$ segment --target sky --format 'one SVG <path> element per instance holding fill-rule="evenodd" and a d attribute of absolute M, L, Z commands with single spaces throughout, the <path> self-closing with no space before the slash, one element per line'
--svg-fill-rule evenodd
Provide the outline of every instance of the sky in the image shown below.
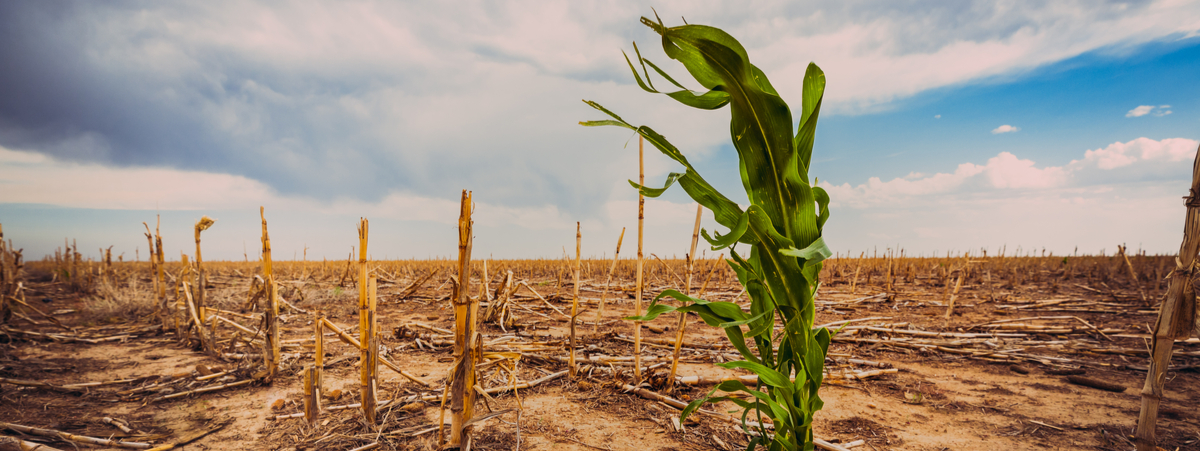
<path fill-rule="evenodd" d="M 811 60 L 828 76 L 810 173 L 832 198 L 824 239 L 841 256 L 901 249 L 911 256 L 971 252 L 1112 254 L 1120 243 L 1155 255 L 1178 252 L 1192 161 L 1200 142 L 1200 3 L 1193 1 L 751 1 L 620 1 L 274 2 L 28 1 L 0 1 L 0 226 L 29 259 L 40 259 L 72 238 L 87 257 L 109 247 L 126 260 L 146 258 L 145 226 L 160 224 L 169 260 L 194 251 L 192 225 L 204 214 L 218 220 L 204 235 L 205 259 L 256 259 L 260 245 L 259 205 L 265 207 L 276 258 L 343 259 L 357 243 L 357 220 L 370 219 L 372 258 L 441 258 L 455 255 L 458 205 L 462 190 L 471 190 L 476 204 L 474 254 L 481 258 L 559 258 L 573 249 L 577 222 L 583 236 L 583 257 L 611 257 L 622 228 L 626 228 L 621 256 L 634 256 L 637 238 L 637 196 L 626 180 L 637 178 L 637 138 L 624 129 L 580 127 L 578 121 L 603 118 L 580 100 L 595 100 L 636 124 L 650 125 L 671 140 L 721 192 L 746 205 L 728 132 L 729 110 L 698 111 L 638 89 L 621 53 L 637 49 L 686 85 L 699 89 L 638 19 L 658 13 L 668 25 L 703 24 L 723 28 L 741 42 L 786 101 L 798 106 L 804 69 Z M 646 205 L 645 253 L 666 257 L 686 254 L 697 206 L 677 187 Z M 656 186 L 679 165 L 646 146 L 646 183 Z M 706 212 L 704 228 L 721 230 Z"/>

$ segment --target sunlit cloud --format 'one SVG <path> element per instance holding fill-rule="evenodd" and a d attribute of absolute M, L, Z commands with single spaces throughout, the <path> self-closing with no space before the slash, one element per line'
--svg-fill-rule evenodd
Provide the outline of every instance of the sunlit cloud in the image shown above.
<path fill-rule="evenodd" d="M 991 133 L 994 134 L 1010 133 L 1019 131 L 1021 128 L 1006 124 L 998 127 L 992 130 Z"/>
<path fill-rule="evenodd" d="M 961 163 L 953 173 L 938 173 L 930 175 L 915 173 L 888 181 L 875 177 L 860 185 L 821 183 L 829 191 L 835 205 L 857 208 L 867 208 L 883 204 L 902 204 L 907 199 L 939 194 L 991 192 L 1020 190 L 1033 191 L 1046 189 L 1091 186 L 1105 186 L 1129 181 L 1125 174 L 1139 174 L 1139 178 L 1150 176 L 1164 179 L 1181 178 L 1186 167 L 1177 164 L 1194 156 L 1200 142 L 1183 138 L 1156 140 L 1143 137 L 1126 142 L 1113 143 L 1103 148 L 1085 151 L 1083 157 L 1063 166 L 1050 166 L 1038 167 L 1033 160 L 1020 158 L 1011 152 L 1002 152 L 988 160 L 985 164 Z M 1113 172 L 1119 168 L 1125 168 L 1124 174 Z"/>
<path fill-rule="evenodd" d="M 1085 151 L 1082 157 L 1062 166 L 1038 166 L 1035 162 L 1004 151 L 983 164 L 963 163 L 952 173 L 911 176 L 885 181 L 875 177 L 860 185 L 821 183 L 830 194 L 832 214 L 827 241 L 850 240 L 860 244 L 864 238 L 886 246 L 898 243 L 916 249 L 966 250 L 978 246 L 999 246 L 1003 244 L 1046 247 L 1061 254 L 1077 245 L 1089 253 L 1124 242 L 1166 251 L 1178 245 L 1184 210 L 1179 197 L 1187 193 L 1191 164 L 1181 164 L 1195 157 L 1199 141 L 1181 138 L 1161 139 L 1140 138 Z"/>
<path fill-rule="evenodd" d="M 1149 112 L 1156 107 L 1149 105 L 1143 105 L 1135 108 L 1126 113 L 1125 117 L 1140 117 L 1150 113 Z"/>

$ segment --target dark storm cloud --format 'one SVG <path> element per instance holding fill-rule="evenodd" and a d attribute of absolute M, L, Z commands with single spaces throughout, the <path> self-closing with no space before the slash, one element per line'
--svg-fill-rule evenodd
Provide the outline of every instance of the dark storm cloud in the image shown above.
<path fill-rule="evenodd" d="M 233 55 L 214 54 L 203 47 L 190 57 L 198 70 L 160 73 L 153 67 L 129 67 L 107 59 L 113 52 L 118 56 L 173 40 L 156 26 L 145 27 L 123 42 L 105 42 L 104 24 L 115 16 L 139 14 L 136 4 L 100 5 L 64 2 L 3 2 L 0 6 L 0 60 L 5 68 L 0 77 L 6 95 L 0 96 L 0 144 L 10 148 L 36 150 L 63 159 L 126 165 L 166 166 L 237 174 L 263 180 L 283 191 L 320 196 L 326 190 L 311 181 L 318 178 L 310 169 L 327 162 L 314 146 L 323 143 L 319 127 L 309 127 L 291 105 L 260 103 L 250 88 L 268 86 L 288 95 L 339 95 L 353 90 L 350 79 L 326 83 L 278 74 Z M 261 120 L 258 133 L 238 139 L 216 129 L 208 112 L 231 99 L 258 107 L 252 117 L 232 120 Z M 366 166 L 365 177 L 379 176 Z"/>
<path fill-rule="evenodd" d="M 145 160 L 144 150 L 175 141 L 186 151 L 204 146 L 195 136 L 181 135 L 190 139 L 171 139 L 189 130 L 184 110 L 164 111 L 168 106 L 151 102 L 137 86 L 136 73 L 116 74 L 90 61 L 86 46 L 92 26 L 79 17 L 79 8 L 74 4 L 62 2 L 4 2 L 0 7 L 0 58 L 5 68 L 0 74 L 0 86 L 4 87 L 5 95 L 0 97 L 0 123 L 3 127 L 2 145 L 15 148 L 30 148 L 68 159 L 84 159 L 120 163 L 165 163 L 173 161 L 170 154 L 162 161 Z M 70 143 L 88 137 L 105 145 L 84 150 Z"/>
<path fill-rule="evenodd" d="M 446 30 L 394 10 L 383 13 L 389 23 L 364 32 L 357 28 L 364 19 L 379 19 L 372 10 L 345 18 L 323 16 L 320 6 L 306 5 L 290 10 L 266 10 L 259 5 L 49 2 L 0 3 L 0 87 L 0 146 L 43 153 L 62 159 L 125 166 L 160 166 L 240 175 L 264 182 L 280 192 L 329 199 L 345 196 L 373 201 L 397 189 L 440 195 L 449 187 L 478 186 L 478 182 L 494 179 L 493 193 L 519 204 L 574 203 L 580 193 L 561 189 L 566 180 L 543 180 L 530 175 L 560 172 L 573 164 L 574 156 L 557 152 L 558 143 L 523 143 L 546 117 L 538 104 L 546 101 L 585 113 L 574 95 L 538 97 L 545 77 L 574 79 L 585 83 L 609 81 L 624 70 L 608 63 L 599 71 L 590 64 L 558 67 L 517 44 L 460 36 L 465 32 L 482 33 L 462 23 L 455 41 Z M 556 134 L 577 133 L 576 119 L 554 114 Z M 521 162 L 530 148 L 555 155 L 530 166 Z M 492 101 L 484 96 L 498 89 L 521 94 Z M 506 69 L 524 85 L 510 83 L 496 68 Z M 428 16 L 453 17 L 441 11 L 421 11 Z M 483 28 L 501 26 L 489 18 L 482 18 Z M 530 99 L 525 105 L 512 105 L 514 98 Z M 534 74 L 516 74 L 523 67 L 530 67 Z"/>

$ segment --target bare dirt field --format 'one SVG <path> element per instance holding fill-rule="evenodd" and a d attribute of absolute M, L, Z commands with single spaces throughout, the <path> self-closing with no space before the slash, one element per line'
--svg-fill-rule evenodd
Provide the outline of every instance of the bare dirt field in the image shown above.
<path fill-rule="evenodd" d="M 442 391 L 452 360 L 451 261 L 400 262 L 376 263 L 384 356 L 425 384 L 419 384 L 381 366 L 379 426 L 367 428 L 360 408 L 334 408 L 359 402 L 359 349 L 326 337 L 323 411 L 312 428 L 302 418 L 281 416 L 302 412 L 300 369 L 313 362 L 313 311 L 353 334 L 358 324 L 357 289 L 347 262 L 277 262 L 276 277 L 284 300 L 281 373 L 268 386 L 252 378 L 261 352 L 252 336 L 214 319 L 219 354 L 206 354 L 157 314 L 148 264 L 123 263 L 74 274 L 68 283 L 54 262 L 29 263 L 19 297 L 32 308 L 18 307 L 0 330 L 0 421 L 94 437 L 159 445 L 191 440 L 177 449 L 352 449 L 378 442 L 379 449 L 436 450 Z M 853 450 L 1130 449 L 1147 363 L 1148 337 L 1171 258 L 1133 255 L 1129 264 L 1122 257 L 846 258 L 827 261 L 817 302 L 817 323 L 844 328 L 835 336 L 826 364 L 825 408 L 816 416 L 816 437 Z M 500 356 L 479 366 L 478 384 L 492 394 L 480 398 L 476 414 L 514 409 L 475 425 L 474 450 L 744 450 L 747 442 L 733 404 L 718 405 L 677 425 L 679 410 L 654 393 L 685 402 L 704 395 L 713 385 L 666 384 L 677 319 L 672 313 L 642 326 L 642 367 L 647 384 L 634 393 L 632 323 L 619 319 L 634 312 L 632 262 L 622 261 L 605 296 L 607 261 L 589 260 L 581 273 L 578 357 L 583 364 L 574 380 L 565 376 L 568 323 L 573 287 L 568 265 L 560 261 L 491 261 L 484 307 L 509 270 L 524 284 L 509 292 L 515 321 L 508 327 L 482 323 L 484 350 Z M 1178 341 L 1158 422 L 1161 448 L 1200 450 L 1200 339 Z M 250 292 L 257 263 L 209 262 L 208 305 L 248 330 L 258 331 Z M 744 375 L 712 364 L 738 358 L 722 332 L 692 317 L 687 323 L 678 380 Z M 733 273 L 715 259 L 699 261 L 693 286 L 711 300 L 747 301 Z M 682 261 L 649 261 L 645 300 L 682 282 Z M 97 448 L 8 429 L 1 433 L 61 449 Z M 169 284 L 187 277 L 182 264 L 168 262 Z M 512 392 L 503 390 L 520 381 L 541 383 Z M 602 295 L 608 304 L 597 325 L 597 308 Z M 482 293 L 479 277 L 468 292 Z M 125 432 L 104 418 L 129 425 Z"/>

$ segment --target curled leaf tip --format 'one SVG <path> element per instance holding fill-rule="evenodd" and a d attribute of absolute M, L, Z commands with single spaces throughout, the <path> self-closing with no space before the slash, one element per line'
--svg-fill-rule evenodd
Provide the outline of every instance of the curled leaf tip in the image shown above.
<path fill-rule="evenodd" d="M 657 33 L 661 35 L 665 33 L 665 26 L 662 25 L 660 18 L 658 22 L 653 21 L 645 17 L 641 17 L 641 23 L 651 28 Z M 656 17 L 657 19 L 657 12 Z"/>

